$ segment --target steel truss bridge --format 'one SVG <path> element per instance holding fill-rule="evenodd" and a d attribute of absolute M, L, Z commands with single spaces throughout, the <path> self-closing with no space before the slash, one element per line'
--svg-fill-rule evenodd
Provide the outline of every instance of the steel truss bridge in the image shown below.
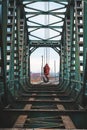
<path fill-rule="evenodd" d="M 87 129 L 87 1 L 85 0 L 0 0 L 0 128 L 6 128 L 18 130 L 19 128 L 23 129 L 25 128 L 34 130 L 39 129 Z M 60 58 L 60 68 L 59 83 L 57 84 L 50 83 L 46 84 L 44 83 L 35 85 L 30 83 L 30 57 L 33 52 L 40 47 L 49 47 L 55 50 L 59 54 Z"/>

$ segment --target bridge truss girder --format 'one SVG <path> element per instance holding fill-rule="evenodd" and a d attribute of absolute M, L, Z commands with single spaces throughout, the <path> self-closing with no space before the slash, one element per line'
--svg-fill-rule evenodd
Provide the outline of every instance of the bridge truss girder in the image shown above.
<path fill-rule="evenodd" d="M 31 1 L 21 1 L 23 2 L 24 10 L 25 8 L 26 19 L 28 26 L 27 26 L 29 30 L 28 29 L 29 41 L 29 45 L 30 49 L 32 46 L 34 49 L 33 50 L 38 47 L 52 47 L 52 48 L 56 47 L 60 47 L 61 41 L 55 40 L 54 39 L 62 35 L 61 34 L 60 28 L 61 30 L 63 26 L 60 25 L 61 22 L 64 22 L 64 19 L 65 11 L 60 11 L 61 9 L 65 9 L 67 5 L 66 3 L 61 3 L 64 2 L 68 2 L 66 1 L 55 1 L 57 0 L 52 1 L 38 1 L 35 0 Z M 41 9 L 42 8 L 38 9 L 34 7 L 31 7 L 31 4 L 35 4 L 40 2 L 42 3 L 46 2 L 47 5 L 47 2 L 51 3 L 52 2 L 62 6 L 59 7 L 55 9 L 51 9 L 48 7 L 50 9 L 45 10 Z M 39 16 L 41 16 L 46 18 L 49 17 L 51 18 L 52 17 L 60 19 L 60 20 L 54 22 L 48 23 L 50 22 L 46 23 L 37 22 L 34 20 L 32 19 Z M 58 34 L 56 35 L 44 38 L 41 37 L 36 35 L 37 34 L 37 30 L 38 31 L 41 29 L 47 30 L 50 29 L 50 31 L 55 31 L 53 32 Z M 34 38 L 32 39 L 31 38 L 30 40 L 30 36 Z M 34 39 L 35 37 L 35 40 L 33 40 Z M 36 31 L 36 34 L 35 33 Z"/>
<path fill-rule="evenodd" d="M 87 13 L 86 7 L 87 9 L 87 3 L 85 1 L 79 0 L 71 0 L 67 9 L 67 13 L 65 18 L 65 22 L 63 27 L 64 29 L 62 34 L 61 55 L 60 75 L 61 79 L 64 80 L 64 79 L 71 82 L 75 82 L 76 86 L 76 92 L 80 90 L 83 85 L 85 71 L 87 67 L 86 62 L 86 50 L 87 46 L 86 41 L 87 38 L 86 33 L 87 28 L 86 27 L 87 17 L 86 13 Z M 83 95 L 85 95 L 87 90 L 86 89 L 86 85 L 84 86 L 85 90 Z M 86 84 L 86 79 L 85 78 L 85 82 Z"/>
<path fill-rule="evenodd" d="M 30 42 L 29 40 L 30 53 L 30 54 L 34 52 L 37 48 L 42 47 L 50 47 L 54 49 L 58 54 L 59 52 L 59 50 L 57 48 L 61 49 L 60 48 L 60 41 L 54 40 L 49 41 L 51 40 L 31 40 Z M 32 48 L 32 49 L 31 50 L 31 48 Z"/>
<path fill-rule="evenodd" d="M 27 6 L 27 3 L 22 5 L 22 1 L 23 2 L 28 2 L 29 5 L 36 2 L 44 2 L 41 0 L 24 0 L 20 1 L 16 0 L 2 0 L 4 1 L 0 1 L 0 50 L 1 55 L 0 62 L 0 87 L 1 85 L 0 91 L 0 95 L 5 94 L 6 99 L 8 94 L 8 89 L 14 96 L 16 93 L 19 85 L 18 85 L 20 80 L 21 81 L 25 82 L 26 81 L 24 80 L 29 78 L 30 69 L 29 71 L 30 65 L 30 53 L 34 51 L 39 47 L 50 47 L 60 54 L 60 79 L 64 81 L 65 80 L 76 83 L 76 90 L 80 90 L 80 89 L 83 84 L 83 79 L 86 83 L 86 79 L 84 80 L 85 71 L 84 71 L 87 66 L 86 63 L 86 59 L 87 37 L 87 25 L 86 27 L 87 19 L 87 3 L 86 1 L 78 0 L 73 0 L 69 1 L 65 0 L 51 0 L 48 2 L 53 2 L 64 6 L 64 8 L 68 8 L 66 12 L 60 12 L 58 8 L 54 12 L 52 9 L 49 11 L 38 10 L 33 8 L 33 12 L 28 12 L 23 9 Z M 60 17 L 61 21 L 57 21 L 46 25 L 30 20 L 30 17 L 33 17 L 37 15 L 49 15 L 49 12 L 51 16 L 58 18 Z M 32 33 L 40 29 L 46 29 L 48 28 L 52 30 L 50 31 L 54 31 L 59 34 L 47 38 L 47 39 L 42 38 L 37 36 Z M 65 23 L 61 26 L 56 26 L 55 24 L 62 22 Z M 61 39 L 57 40 L 53 40 L 58 37 L 61 36 Z M 31 23 L 31 25 L 27 25 L 27 21 Z M 30 35 L 31 36 L 36 39 L 30 39 Z M 69 2 L 66 4 L 61 2 Z M 32 16 L 26 17 L 24 16 L 30 15 Z M 62 31 L 58 30 L 62 27 Z M 44 0 L 45 3 L 48 0 Z M 28 29 L 32 29 L 33 30 L 28 30 Z M 62 17 L 63 15 L 64 13 L 64 17 Z M 29 9 L 31 9 L 30 6 Z M 86 94 L 86 89 L 85 92 Z"/>

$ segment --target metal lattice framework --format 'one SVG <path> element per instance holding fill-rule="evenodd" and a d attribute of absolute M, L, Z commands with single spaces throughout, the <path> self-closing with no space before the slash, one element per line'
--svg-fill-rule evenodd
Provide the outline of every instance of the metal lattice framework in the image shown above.
<path fill-rule="evenodd" d="M 52 47 L 56 52 L 60 54 L 60 80 L 65 81 L 63 80 L 68 80 L 69 82 L 73 82 L 77 83 L 76 90 L 80 90 L 84 78 L 86 65 L 86 59 L 87 37 L 87 25 L 86 27 L 87 19 L 87 2 L 82 0 L 49 0 L 51 1 L 43 0 L 9 0 L 0 0 L 0 95 L 5 94 L 6 99 L 7 98 L 8 92 L 9 89 L 14 96 L 17 91 L 16 91 L 19 87 L 19 82 L 25 82 L 27 78 L 28 79 L 29 79 L 30 69 L 30 54 L 34 51 L 39 47 Z M 44 32 L 47 31 L 48 29 L 50 33 L 49 37 L 46 38 Z M 49 2 L 49 7 L 46 11 L 44 7 L 45 6 L 41 6 Z M 49 16 L 49 22 L 45 24 L 45 18 Z M 86 78 L 85 81 L 86 83 Z"/>
<path fill-rule="evenodd" d="M 26 17 L 28 28 L 29 42 L 29 46 L 30 48 L 33 47 L 31 50 L 31 53 L 39 47 L 51 47 L 59 53 L 58 46 L 60 49 L 60 45 L 61 43 L 60 39 L 62 32 L 62 31 L 64 20 L 66 8 L 68 2 L 66 1 L 55 1 L 57 0 L 53 1 L 38 1 L 32 0 L 34 1 L 23 1 L 24 6 L 25 10 Z M 51 35 L 47 38 L 45 38 L 43 33 L 48 30 L 48 28 L 51 33 L 54 33 L 54 35 Z M 49 9 L 46 10 L 44 6 L 44 5 L 46 6 L 49 2 Z M 47 17 L 49 17 L 49 23 L 45 23 Z M 52 6 L 53 3 L 54 8 L 50 7 Z M 41 8 L 42 5 L 42 10 Z M 42 32 L 42 36 L 41 34 Z"/>

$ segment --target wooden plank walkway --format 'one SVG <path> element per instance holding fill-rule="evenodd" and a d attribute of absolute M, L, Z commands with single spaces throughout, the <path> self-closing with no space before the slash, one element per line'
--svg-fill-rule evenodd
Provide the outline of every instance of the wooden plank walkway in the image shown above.
<path fill-rule="evenodd" d="M 69 116 L 61 116 L 63 122 L 66 129 L 76 129 L 75 125 L 74 124 Z M 62 110 L 65 111 L 65 109 L 63 105 L 58 104 L 57 106 L 58 110 Z M 59 101 L 60 99 L 59 98 L 57 99 L 58 98 L 54 99 Z"/>
<path fill-rule="evenodd" d="M 23 127 L 28 116 L 26 115 L 20 115 L 17 119 L 13 127 L 14 128 L 23 128 Z M 26 106 L 25 104 L 24 110 L 30 110 L 32 106 L 32 104 L 27 104 Z M 34 100 L 34 98 L 29 98 L 29 100 Z"/>
<path fill-rule="evenodd" d="M 53 99 L 48 98 L 50 97 L 46 98 L 46 96 L 45 96 L 48 91 L 47 89 L 46 94 L 44 90 L 45 95 L 44 93 L 43 96 L 45 98 L 38 97 L 40 98 L 32 97 L 35 96 L 36 96 L 43 90 L 39 91 L 39 90 L 35 92 L 35 91 L 34 89 L 31 97 L 29 97 L 27 101 L 31 101 L 32 102 L 27 102 L 25 106 L 23 110 L 27 111 L 40 112 L 40 113 L 43 112 L 48 112 L 46 111 L 50 112 L 54 112 L 54 111 L 56 112 L 63 111 L 65 112 L 66 110 L 62 104 L 61 103 L 59 104 L 57 103 L 63 101 L 61 100 L 57 97 L 54 97 L 58 95 L 54 92 L 56 91 L 52 91 L 51 94 Z M 22 130 L 23 127 L 24 129 L 25 130 L 45 130 L 47 129 L 39 128 L 32 128 L 34 129 L 30 128 L 32 129 L 29 128 L 29 129 L 24 128 L 25 123 L 28 117 L 29 116 L 25 113 L 24 115 L 22 114 L 18 117 L 13 127 L 14 128 L 21 128 L 21 129 Z M 65 129 L 76 129 L 76 128 L 70 117 L 67 115 L 60 115 L 61 120 Z M 53 105 L 53 102 L 56 102 L 55 106 L 56 105 L 54 108 L 49 107 L 51 108 L 49 108 L 45 106 L 44 107 L 40 106 L 42 104 L 38 104 L 39 106 L 40 107 L 34 106 L 32 104 L 33 101 L 37 101 L 37 100 L 41 102 L 45 102 L 44 101 L 49 103 L 49 100 Z M 34 122 L 31 123 L 32 127 L 33 127 L 34 123 Z M 48 129 L 51 130 L 55 130 L 51 128 L 50 128 Z M 61 129 L 54 129 L 56 130 L 60 130 Z M 28 118 L 31 119 L 31 117 Z M 19 129 L 17 129 L 17 130 L 21 130 Z"/>

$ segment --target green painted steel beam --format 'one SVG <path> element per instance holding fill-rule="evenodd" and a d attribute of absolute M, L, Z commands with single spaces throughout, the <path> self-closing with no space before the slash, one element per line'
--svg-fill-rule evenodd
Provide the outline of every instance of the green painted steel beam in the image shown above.
<path fill-rule="evenodd" d="M 32 47 L 53 47 L 51 48 L 56 47 L 60 47 L 60 45 L 55 44 L 57 45 L 49 44 L 41 44 L 35 45 L 37 44 L 33 44 L 29 46 Z"/>
<path fill-rule="evenodd" d="M 18 53 L 17 51 L 18 58 L 16 58 L 17 66 L 18 70 L 20 70 L 19 61 L 19 50 L 20 38 L 20 15 L 21 9 L 20 11 L 20 6 L 21 5 L 17 4 L 17 11 L 16 9 L 17 17 L 17 49 Z M 18 75 L 17 79 L 20 80 L 20 73 L 18 71 Z M 17 75 L 17 72 L 16 73 Z"/>
<path fill-rule="evenodd" d="M 28 25 L 29 28 L 39 28 L 37 27 L 44 28 L 59 28 L 60 29 L 64 27 L 62 26 L 51 26 L 47 25 L 37 26 L 30 26 Z"/>
<path fill-rule="evenodd" d="M 43 15 L 52 15 L 50 14 L 56 15 L 54 14 L 61 15 L 65 15 L 65 12 L 51 12 L 47 11 L 35 12 L 26 12 L 25 10 L 26 15 L 27 15 L 31 14 L 29 15 L 33 14 L 37 14 L 40 15 L 38 14 Z"/>
<path fill-rule="evenodd" d="M 7 38 L 6 40 L 7 34 L 7 9 L 8 5 L 6 0 L 3 0 L 2 3 L 2 24 L 3 22 L 2 27 L 2 31 L 3 29 L 2 34 L 2 43 L 3 41 L 2 48 L 2 52 L 3 60 L 2 58 L 3 62 L 2 60 L 3 64 L 3 75 L 4 89 L 4 93 L 5 101 L 7 102 L 8 97 L 7 84 L 7 79 L 6 74 L 7 76 L 6 65 L 7 64 L 6 59 L 7 59 L 6 55 L 7 51 L 6 53 L 7 47 Z"/>
<path fill-rule="evenodd" d="M 87 93 L 86 88 L 87 90 L 87 85 L 86 87 L 87 81 L 87 47 L 86 50 L 86 57 L 85 61 L 86 59 L 85 64 L 84 72 L 83 75 L 84 73 L 83 78 L 83 83 L 82 96 L 82 103 L 85 107 L 86 105 L 86 98 L 85 97 Z"/>
<path fill-rule="evenodd" d="M 60 50 L 56 47 L 51 47 L 57 52 L 60 56 Z"/>
<path fill-rule="evenodd" d="M 63 55 L 62 43 L 60 46 L 60 77 L 59 77 L 61 81 L 63 78 L 63 57 L 62 53 Z"/>
<path fill-rule="evenodd" d="M 66 61 L 67 63 L 67 57 L 66 59 L 67 55 L 66 49 L 67 45 L 66 42 L 67 44 L 66 35 L 66 27 L 65 25 L 64 36 L 63 42 L 64 44 L 63 43 L 64 49 L 63 47 L 64 55 L 64 59 L 63 68 L 63 72 L 64 76 L 63 79 L 66 78 L 67 78 L 67 73 L 66 75 L 67 71 L 67 66 Z M 66 22 L 67 18 L 66 16 L 65 21 Z M 65 23 L 65 24 L 66 24 L 67 23 Z"/>
<path fill-rule="evenodd" d="M 31 47 L 60 47 L 61 42 L 56 40 L 30 40 L 29 45 Z"/>
<path fill-rule="evenodd" d="M 3 77 L 4 79 L 3 70 L 4 65 L 3 62 L 4 61 L 3 54 L 3 50 L 2 37 L 2 23 L 3 25 L 2 20 L 2 3 L 0 1 L 0 97 L 3 93 L 4 95 L 4 84 Z"/>
<path fill-rule="evenodd" d="M 67 24 L 68 20 L 71 20 L 67 18 L 67 19 L 66 23 L 67 23 L 66 30 L 66 76 L 68 80 L 69 78 L 69 54 L 68 47 L 69 49 L 68 45 L 71 43 L 67 40 L 67 34 L 70 39 L 70 34 L 67 30 L 70 30 L 70 23 L 68 23 Z"/>
<path fill-rule="evenodd" d="M 37 2 L 55 2 L 55 0 L 41 0 L 37 0 Z M 58 2 L 68 2 L 68 0 L 56 0 Z M 23 2 L 29 2 L 34 0 L 20 0 Z"/>
<path fill-rule="evenodd" d="M 13 13 L 13 17 L 12 21 L 13 19 L 13 24 L 11 30 L 12 28 L 12 34 L 11 38 L 12 42 L 10 56 L 10 70 L 9 68 L 10 74 L 10 80 L 14 80 L 14 51 L 15 37 L 15 11 L 16 7 L 15 9 L 16 5 L 16 3 L 17 2 L 13 1 L 13 7 L 14 5 Z"/>
<path fill-rule="evenodd" d="M 39 43 L 46 44 L 44 43 L 51 44 L 59 44 L 57 45 L 61 44 L 61 41 L 55 40 L 30 40 L 29 43 L 30 45 L 34 43 L 37 44 L 41 44 Z"/>
<path fill-rule="evenodd" d="M 83 27 L 83 43 L 84 41 L 83 46 L 83 84 L 84 82 L 83 87 L 83 104 L 84 102 L 85 96 L 87 93 L 87 84 L 86 86 L 87 82 L 87 1 L 85 0 L 84 3 L 84 15 L 83 24 L 84 22 Z"/>
<path fill-rule="evenodd" d="M 84 49 L 84 53 L 83 66 L 83 70 L 85 70 L 86 61 L 86 57 L 87 45 L 87 2 L 84 2 L 84 23 L 83 27 L 84 31 L 83 30 L 84 36 L 83 34 L 84 38 L 83 36 L 84 40 L 83 49 Z"/>
<path fill-rule="evenodd" d="M 77 23 L 79 23 L 79 21 L 77 15 L 78 15 L 77 8 L 77 1 L 75 1 L 75 14 L 76 12 L 75 19 L 75 80 L 77 80 L 81 81 L 81 77 L 80 66 L 80 50 L 79 47 L 80 49 L 79 40 L 79 27 Z M 77 86 L 78 91 L 79 90 L 81 86 L 79 83 Z M 81 2 L 83 1 L 79 1 Z M 81 3 L 81 4 L 82 4 L 83 3 Z M 80 11 L 79 10 L 79 12 L 80 12 Z M 81 17 L 82 17 L 82 16 L 81 15 Z"/>
<path fill-rule="evenodd" d="M 70 80 L 71 82 L 72 74 L 72 70 L 71 70 L 73 59 L 72 60 L 73 50 L 73 39 L 74 35 L 73 37 L 74 31 L 74 6 L 72 5 L 70 5 L 70 44 L 71 48 L 70 55 L 71 59 L 70 66 Z M 75 65 L 74 64 L 74 66 L 75 66 Z M 75 73 L 75 72 L 74 71 L 74 73 Z"/>
<path fill-rule="evenodd" d="M 34 46 L 36 47 L 33 46 L 32 50 L 30 46 L 29 55 L 30 55 L 39 47 Z"/>

